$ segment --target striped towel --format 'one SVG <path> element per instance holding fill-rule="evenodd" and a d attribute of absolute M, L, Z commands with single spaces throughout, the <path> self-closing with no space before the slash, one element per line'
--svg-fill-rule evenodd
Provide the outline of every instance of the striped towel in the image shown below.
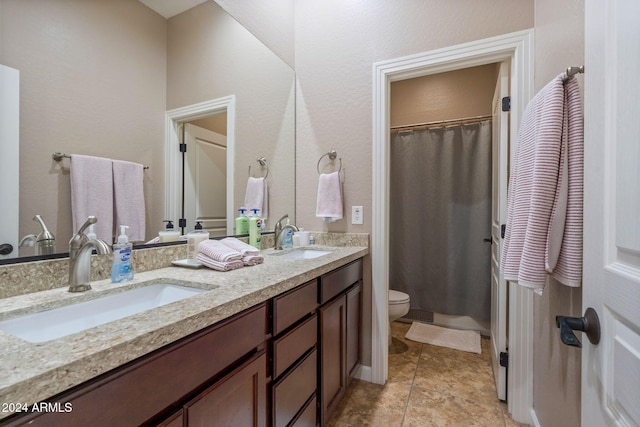
<path fill-rule="evenodd" d="M 208 239 L 199 243 L 198 248 L 199 253 L 212 259 L 213 260 L 221 262 L 225 262 L 241 260 L 243 254 L 231 248 L 216 240 Z"/>
<path fill-rule="evenodd" d="M 196 257 L 196 260 L 202 264 L 210 268 L 220 271 L 226 271 L 233 270 L 238 268 L 242 268 L 245 264 L 240 260 L 234 260 L 226 262 L 216 260 L 199 252 Z"/>
<path fill-rule="evenodd" d="M 248 266 L 260 264 L 264 261 L 264 257 L 260 255 L 260 251 L 254 247 L 236 238 L 232 237 L 228 237 L 221 240 L 220 242 L 229 247 L 241 253 L 244 265 Z"/>
<path fill-rule="evenodd" d="M 501 267 L 506 280 L 513 281 L 541 293 L 545 286 L 548 272 L 563 284 L 570 286 L 580 286 L 582 265 L 582 209 L 583 187 L 583 125 L 582 108 L 577 81 L 573 78 L 565 82 L 564 72 L 544 87 L 531 101 L 524 112 L 508 189 L 506 232 L 502 250 Z"/>

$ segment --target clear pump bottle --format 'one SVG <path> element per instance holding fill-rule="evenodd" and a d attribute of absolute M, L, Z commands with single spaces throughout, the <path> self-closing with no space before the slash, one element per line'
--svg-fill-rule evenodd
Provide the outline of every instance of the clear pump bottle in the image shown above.
<path fill-rule="evenodd" d="M 126 234 L 126 229 L 130 227 L 124 225 L 120 225 L 121 233 L 118 237 L 117 243 L 113 245 L 113 250 L 114 258 L 112 268 L 111 278 L 113 283 L 119 283 L 128 281 L 133 279 L 134 275 L 134 269 L 132 255 L 132 243 L 130 243 Z"/>

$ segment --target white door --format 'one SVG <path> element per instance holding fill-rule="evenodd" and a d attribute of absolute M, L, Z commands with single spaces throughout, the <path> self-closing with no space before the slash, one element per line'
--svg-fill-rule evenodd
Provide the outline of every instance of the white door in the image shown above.
<path fill-rule="evenodd" d="M 19 193 L 18 189 L 19 173 L 19 71 L 0 64 L 0 195 L 2 199 L 2 207 L 0 211 L 0 259 L 18 257 Z"/>
<path fill-rule="evenodd" d="M 193 230 L 196 221 L 201 221 L 204 230 L 209 231 L 211 236 L 225 236 L 233 233 L 227 233 L 226 203 L 227 199 L 227 149 L 225 136 L 186 122 L 184 129 L 184 141 L 187 145 L 184 186 L 184 201 L 185 217 L 187 221 L 186 233 Z"/>
<path fill-rule="evenodd" d="M 501 63 L 493 101 L 492 152 L 492 224 L 491 291 L 491 322 L 492 366 L 499 400 L 506 400 L 506 367 L 500 365 L 500 354 L 507 352 L 507 284 L 500 271 L 500 258 L 502 246 L 501 227 L 506 222 L 507 212 L 507 166 L 509 137 L 508 132 L 509 112 L 502 112 L 502 99 L 508 96 L 509 82 L 509 66 L 505 63 Z"/>
<path fill-rule="evenodd" d="M 591 344 L 584 333 L 582 339 L 582 426 L 640 426 L 640 86 L 637 81 L 640 70 L 640 3 L 636 0 L 600 1 L 592 0 L 585 3 L 585 181 L 583 309 L 594 307 L 600 319 L 601 337 L 599 344 Z"/>

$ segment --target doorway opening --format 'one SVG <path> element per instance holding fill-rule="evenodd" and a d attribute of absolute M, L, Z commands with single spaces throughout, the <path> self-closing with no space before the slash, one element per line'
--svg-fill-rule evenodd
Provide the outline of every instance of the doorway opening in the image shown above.
<path fill-rule="evenodd" d="M 235 116 L 235 96 L 230 96 L 167 111 L 166 116 L 165 147 L 165 219 L 175 221 L 182 234 L 192 231 L 196 221 L 200 221 L 205 229 L 213 236 L 233 235 L 234 213 L 234 200 Z M 225 185 L 211 185 L 221 181 L 225 178 Z"/>
<path fill-rule="evenodd" d="M 516 138 L 521 115 L 532 94 L 532 30 L 527 30 L 414 55 L 375 63 L 373 69 L 373 171 L 373 221 L 371 245 L 372 269 L 372 356 L 371 379 L 374 383 L 385 384 L 387 377 L 388 349 L 387 345 L 388 323 L 389 254 L 389 133 L 390 125 L 389 108 L 390 84 L 396 81 L 476 66 L 506 61 L 511 64 L 510 70 L 511 88 L 510 139 L 513 145 Z M 529 420 L 532 406 L 532 380 L 531 376 L 532 362 L 532 330 L 531 326 L 533 303 L 531 295 L 511 286 L 508 305 L 510 309 L 509 326 L 510 361 L 509 368 L 509 411 L 515 420 Z"/>

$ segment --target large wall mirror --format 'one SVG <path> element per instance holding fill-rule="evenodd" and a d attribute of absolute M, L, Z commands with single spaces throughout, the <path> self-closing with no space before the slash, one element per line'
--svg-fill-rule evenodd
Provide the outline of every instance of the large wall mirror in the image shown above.
<path fill-rule="evenodd" d="M 146 215 L 146 240 L 154 239 L 166 219 L 177 221 L 167 204 L 170 197 L 181 198 L 182 183 L 167 174 L 167 112 L 227 97 L 234 96 L 233 129 L 212 125 L 219 134 L 233 133 L 232 177 L 226 176 L 233 184 L 225 211 L 234 213 L 243 205 L 249 166 L 254 176 L 265 175 L 256 159 L 266 158 L 269 166 L 269 202 L 268 229 L 281 214 L 295 215 L 295 74 L 289 66 L 212 0 L 206 1 L 167 19 L 138 0 L 0 0 L 0 64 L 19 70 L 19 224 L 1 223 L 0 227 L 17 229 L 19 237 L 40 232 L 40 226 L 32 219 L 39 214 L 56 238 L 56 253 L 66 253 L 72 232 L 70 182 L 71 159 L 53 160 L 52 153 L 80 154 L 131 161 L 145 165 L 144 184 Z M 33 261 L 34 247 L 21 248 L 16 261 Z M 200 179 L 220 179 L 219 171 Z M 180 126 L 203 118 L 186 118 Z M 177 189 L 169 194 L 167 182 Z M 191 228 L 195 218 L 185 218 Z"/>

